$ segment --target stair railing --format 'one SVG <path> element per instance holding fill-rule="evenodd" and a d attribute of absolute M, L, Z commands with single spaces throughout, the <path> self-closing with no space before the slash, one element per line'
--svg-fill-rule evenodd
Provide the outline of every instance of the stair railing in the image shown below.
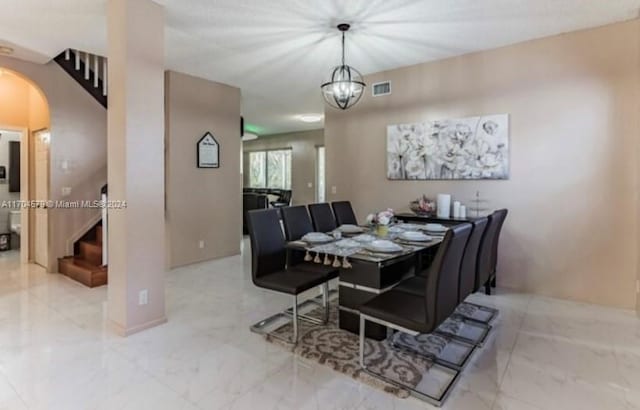
<path fill-rule="evenodd" d="M 78 50 L 68 49 L 58 55 L 54 60 L 60 66 L 100 103 L 106 108 L 107 106 L 107 95 L 108 79 L 107 60 L 105 57 Z"/>

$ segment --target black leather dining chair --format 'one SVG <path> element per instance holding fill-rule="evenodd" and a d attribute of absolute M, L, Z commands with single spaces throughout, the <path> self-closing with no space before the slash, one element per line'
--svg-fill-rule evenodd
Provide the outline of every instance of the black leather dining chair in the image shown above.
<path fill-rule="evenodd" d="M 279 208 L 282 219 L 286 241 L 296 241 L 301 239 L 306 234 L 313 231 L 313 225 L 307 209 L 304 205 Z M 295 265 L 303 262 L 305 253 L 301 251 L 289 251 L 289 265 Z"/>
<path fill-rule="evenodd" d="M 391 327 L 405 325 L 409 333 L 426 333 L 430 332 L 453 313 L 458 304 L 460 268 L 466 245 L 472 230 L 472 225 L 465 223 L 453 227 L 447 231 L 436 255 L 429 275 L 424 282 L 424 291 L 411 293 L 400 290 L 396 287 L 377 296 L 362 306 L 360 310 L 362 316 L 371 321 L 390 319 Z M 402 319 L 401 312 L 413 312 Z"/>
<path fill-rule="evenodd" d="M 497 221 L 497 231 L 494 242 L 492 244 L 492 269 L 493 273 L 492 277 L 490 281 L 491 287 L 496 287 L 497 266 L 498 254 L 499 241 L 503 225 L 508 213 L 508 209 L 501 209 L 494 212 L 494 216 L 496 217 Z"/>
<path fill-rule="evenodd" d="M 287 294 L 293 296 L 292 318 L 293 324 L 293 335 L 292 340 L 281 339 L 287 342 L 295 344 L 298 338 L 298 295 L 316 286 L 323 285 L 323 293 L 328 296 L 328 284 L 329 276 L 325 273 L 308 271 L 299 266 L 290 267 L 286 266 L 286 259 L 285 240 L 280 225 L 278 211 L 274 209 L 256 210 L 248 212 L 248 225 L 251 244 L 252 260 L 252 280 L 255 285 L 261 288 Z M 264 334 L 268 332 L 263 330 L 271 323 L 283 316 L 287 316 L 283 312 L 254 324 L 251 328 L 253 332 Z M 324 306 L 324 319 L 327 323 L 329 310 L 328 298 L 323 298 Z"/>
<path fill-rule="evenodd" d="M 294 206 L 279 208 L 283 223 L 285 235 L 287 241 L 295 241 L 299 240 L 306 234 L 314 231 L 312 222 L 306 207 L 303 204 L 298 206 Z M 336 279 L 339 275 L 339 270 L 327 265 L 309 263 L 305 263 L 304 258 L 306 252 L 298 250 L 289 250 L 287 253 L 287 265 L 294 267 L 301 266 L 301 269 L 312 272 L 325 274 L 330 279 Z M 323 297 L 329 297 L 329 294 L 323 290 Z M 303 316 L 303 318 L 313 321 L 310 317 Z"/>
<path fill-rule="evenodd" d="M 485 217 L 473 221 L 473 229 L 466 246 L 461 264 L 460 275 L 460 282 L 458 300 L 461 304 L 466 297 L 475 292 L 475 285 L 478 260 L 480 245 L 485 234 L 489 220 Z"/>
<path fill-rule="evenodd" d="M 284 227 L 285 236 L 287 241 L 292 241 L 299 240 L 306 234 L 313 231 L 313 224 L 306 207 L 302 204 L 297 206 L 293 206 L 285 207 L 280 210 Z"/>
<path fill-rule="evenodd" d="M 292 191 L 290 190 L 281 190 L 278 192 L 278 196 L 277 200 L 271 202 L 271 206 L 277 208 L 281 208 L 286 206 L 290 206 L 291 202 L 292 195 Z"/>
<path fill-rule="evenodd" d="M 308 207 L 315 231 L 320 232 L 328 232 L 332 231 L 337 228 L 337 224 L 329 203 L 318 203 L 314 204 L 309 204 Z"/>
<path fill-rule="evenodd" d="M 337 201 L 332 203 L 333 210 L 336 220 L 338 226 L 347 224 L 358 225 L 357 219 L 353 210 L 351 203 L 348 201 Z"/>
<path fill-rule="evenodd" d="M 364 350 L 366 323 L 370 321 L 414 336 L 433 332 L 453 313 L 458 304 L 459 273 L 464 250 L 472 228 L 471 224 L 461 224 L 451 228 L 447 231 L 434 260 L 432 269 L 425 283 L 425 292 L 421 295 L 412 294 L 395 289 L 383 293 L 379 295 L 360 306 L 360 363 L 362 368 L 370 373 L 365 362 Z M 381 374 L 372 373 L 377 377 L 385 379 Z"/>
<path fill-rule="evenodd" d="M 458 301 L 462 302 L 467 296 L 475 291 L 476 267 L 479 245 L 483 236 L 488 221 L 487 218 L 482 218 L 472 222 L 472 230 L 465 248 L 463 257 L 461 262 Z M 420 272 L 414 276 L 405 279 L 393 288 L 397 290 L 416 295 L 424 295 L 426 281 L 430 271 L 435 268 L 433 264 L 424 272 Z"/>
<path fill-rule="evenodd" d="M 484 285 L 486 295 L 491 295 L 491 281 L 495 278 L 497 261 L 497 251 L 500 232 L 508 211 L 503 209 L 493 212 L 488 218 L 488 223 L 485 234 L 482 239 L 480 246 L 477 265 L 477 269 L 475 285 L 475 291 L 479 290 Z"/>
<path fill-rule="evenodd" d="M 475 304 L 471 303 L 465 303 L 465 298 L 475 291 L 476 269 L 477 265 L 479 245 L 484 235 L 488 222 L 488 218 L 481 218 L 476 220 L 472 224 L 472 230 L 465 247 L 460 266 L 459 276 L 458 301 L 459 306 L 456 309 L 454 316 L 463 319 L 471 320 L 477 323 L 476 327 L 480 328 L 480 332 L 473 337 L 458 335 L 444 330 L 440 332 L 444 335 L 458 340 L 478 346 L 482 345 L 490 329 L 487 325 L 497 314 L 496 310 Z M 416 295 L 424 295 L 427 272 L 426 275 L 412 277 L 404 280 L 393 289 Z M 473 313 L 482 310 L 482 315 L 477 316 Z M 431 269 L 436 268 L 433 264 L 428 273 Z"/>

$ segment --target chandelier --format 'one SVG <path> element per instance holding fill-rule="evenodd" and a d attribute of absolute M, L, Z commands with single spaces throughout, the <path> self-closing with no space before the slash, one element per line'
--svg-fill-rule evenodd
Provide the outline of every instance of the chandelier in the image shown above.
<path fill-rule="evenodd" d="M 342 32 L 342 60 L 341 64 L 333 69 L 328 81 L 321 85 L 323 96 L 327 103 L 333 107 L 345 110 L 356 104 L 362 96 L 366 85 L 362 80 L 362 75 L 354 68 L 345 64 L 345 34 L 350 28 L 350 24 L 340 24 L 336 27 Z"/>

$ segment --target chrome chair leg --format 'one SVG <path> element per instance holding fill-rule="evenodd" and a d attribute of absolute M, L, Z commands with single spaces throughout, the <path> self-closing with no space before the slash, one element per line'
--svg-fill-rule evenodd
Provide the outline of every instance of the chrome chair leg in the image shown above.
<path fill-rule="evenodd" d="M 440 407 L 448 397 L 459 379 L 461 372 L 459 369 L 452 368 L 448 366 L 441 367 L 453 372 L 454 376 L 450 383 L 449 383 L 440 397 L 433 397 L 418 391 L 411 387 L 394 380 L 390 379 L 383 375 L 375 372 L 367 368 L 364 355 L 365 336 L 366 324 L 367 320 L 386 326 L 391 329 L 401 331 L 416 336 L 418 333 L 398 326 L 388 322 L 360 314 L 359 339 L 359 359 L 361 368 L 368 374 L 395 386 L 409 390 L 411 395 L 419 399 L 435 406 Z"/>
<path fill-rule="evenodd" d="M 293 298 L 293 343 L 297 345 L 298 337 L 298 310 L 297 295 L 294 295 Z"/>
<path fill-rule="evenodd" d="M 298 301 L 297 295 L 293 295 L 293 301 L 292 314 L 290 314 L 283 312 L 278 313 L 260 321 L 250 326 L 250 331 L 259 334 L 264 335 L 270 338 L 276 339 L 291 345 L 296 346 L 298 341 L 299 327 Z M 286 338 L 279 336 L 275 333 L 266 330 L 268 327 L 279 321 L 290 321 L 291 321 L 293 329 L 293 334 L 291 338 Z"/>
<path fill-rule="evenodd" d="M 323 293 L 313 298 L 306 300 L 299 305 L 299 309 L 303 309 L 311 305 L 321 307 L 325 307 L 324 298 L 324 290 Z M 300 319 L 312 324 L 321 325 L 327 323 L 322 320 L 313 317 L 299 312 L 298 316 Z M 329 289 L 327 293 L 327 305 L 332 296 L 337 295 L 338 292 L 335 290 Z M 291 317 L 293 313 L 293 308 L 289 306 L 283 313 Z M 320 284 L 320 289 L 322 290 L 324 286 Z"/>
<path fill-rule="evenodd" d="M 360 322 L 359 329 L 359 348 L 360 364 L 362 368 L 366 370 L 367 369 L 365 364 L 364 357 L 365 330 L 366 322 L 366 318 L 362 315 L 360 315 L 359 322 Z"/>

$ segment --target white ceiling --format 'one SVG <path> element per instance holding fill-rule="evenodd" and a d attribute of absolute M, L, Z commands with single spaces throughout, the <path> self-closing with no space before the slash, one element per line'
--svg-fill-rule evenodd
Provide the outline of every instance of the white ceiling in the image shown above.
<path fill-rule="evenodd" d="M 347 62 L 366 74 L 515 43 L 527 40 L 638 17 L 640 0 L 160 0 L 166 7 L 166 68 L 241 87 L 243 97 L 243 112 L 246 122 L 260 126 L 260 134 L 319 128 L 322 123 L 306 124 L 294 118 L 300 113 L 322 113 L 324 108 L 319 86 L 331 67 L 338 63 L 340 50 L 336 24 L 345 21 L 353 24 L 347 39 Z M 43 56 L 53 57 L 68 46 L 104 55 L 106 48 L 105 0 L 0 0 L 0 44 L 9 42 L 23 50 L 21 57 L 41 62 Z"/>

